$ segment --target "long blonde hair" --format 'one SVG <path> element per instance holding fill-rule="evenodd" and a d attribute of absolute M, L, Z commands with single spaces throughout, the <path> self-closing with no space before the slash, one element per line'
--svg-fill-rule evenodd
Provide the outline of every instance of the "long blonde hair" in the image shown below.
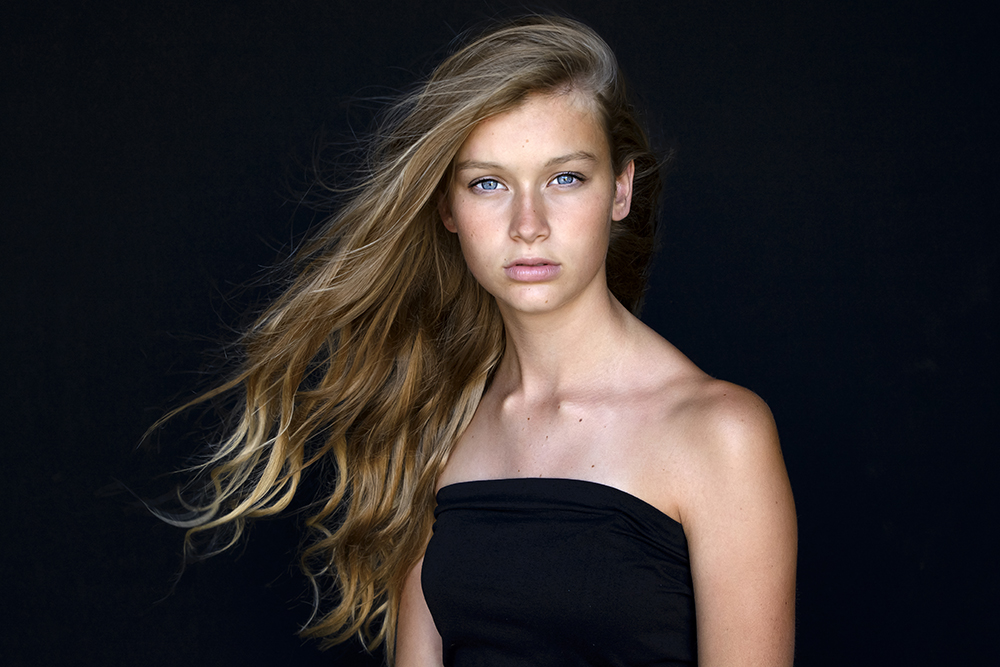
<path fill-rule="evenodd" d="M 442 63 L 423 86 L 392 109 L 374 137 L 362 184 L 298 255 L 299 276 L 242 337 L 243 364 L 231 379 L 163 418 L 199 402 L 235 392 L 239 402 L 226 435 L 197 468 L 202 491 L 191 518 L 164 517 L 188 529 L 186 544 L 205 530 L 224 536 L 211 551 L 226 549 L 239 538 L 248 519 L 273 515 L 289 507 L 306 470 L 319 464 L 333 471 L 307 522 L 315 539 L 304 551 L 302 563 L 320 598 L 329 597 L 334 607 L 303 632 L 332 644 L 358 634 L 370 649 L 384 641 L 391 661 L 401 590 L 406 575 L 421 556 L 430 534 L 435 484 L 456 441 L 467 426 L 504 350 L 503 324 L 495 303 L 467 271 L 456 237 L 444 230 L 437 209 L 450 163 L 473 127 L 483 119 L 514 108 L 531 92 L 570 88 L 592 94 L 606 127 L 616 174 L 634 160 L 636 167 L 631 214 L 613 227 L 607 270 L 610 290 L 627 308 L 638 309 L 652 250 L 659 180 L 658 167 L 627 98 L 614 54 L 594 31 L 570 19 L 533 16 L 496 27 L 470 40 Z"/>

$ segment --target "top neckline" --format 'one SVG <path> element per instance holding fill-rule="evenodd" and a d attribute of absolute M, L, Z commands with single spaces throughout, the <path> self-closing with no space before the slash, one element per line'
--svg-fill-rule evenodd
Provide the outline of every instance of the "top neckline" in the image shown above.
<path fill-rule="evenodd" d="M 599 493 L 611 498 L 616 498 L 646 513 L 651 512 L 682 530 L 682 524 L 671 516 L 637 496 L 616 487 L 598 482 L 573 478 L 547 477 L 508 477 L 473 480 L 452 483 L 442 487 L 437 492 L 436 497 L 440 503 L 442 492 L 446 495 L 485 486 L 490 490 L 500 491 L 505 487 L 538 487 L 543 485 L 550 489 L 555 486 L 570 490 L 574 489 L 589 493 Z"/>

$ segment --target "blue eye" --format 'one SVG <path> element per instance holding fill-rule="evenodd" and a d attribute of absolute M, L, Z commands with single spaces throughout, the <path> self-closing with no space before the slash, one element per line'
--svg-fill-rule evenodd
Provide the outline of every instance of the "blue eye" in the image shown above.
<path fill-rule="evenodd" d="M 483 179 L 473 183 L 472 186 L 474 188 L 486 191 L 492 191 L 498 189 L 500 185 L 499 182 L 493 179 Z"/>
<path fill-rule="evenodd" d="M 583 180 L 578 176 L 571 173 L 563 173 L 555 177 L 554 182 L 558 185 L 570 185 Z"/>

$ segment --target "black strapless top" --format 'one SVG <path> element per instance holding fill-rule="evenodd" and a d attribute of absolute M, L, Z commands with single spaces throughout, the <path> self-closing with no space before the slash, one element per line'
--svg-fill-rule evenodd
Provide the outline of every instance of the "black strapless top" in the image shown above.
<path fill-rule="evenodd" d="M 564 666 L 667 666 L 696 664 L 694 603 L 686 537 L 680 524 L 642 500 L 613 487 L 572 479 L 519 478 L 468 482 L 446 486 L 438 492 L 433 536 L 427 548 L 422 569 L 422 590 L 442 639 L 445 667 Z"/>

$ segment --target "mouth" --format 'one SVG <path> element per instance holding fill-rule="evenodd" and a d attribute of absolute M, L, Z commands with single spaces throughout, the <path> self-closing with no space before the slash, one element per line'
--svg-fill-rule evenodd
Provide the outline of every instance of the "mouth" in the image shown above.
<path fill-rule="evenodd" d="M 510 280 L 521 283 L 533 283 L 549 281 L 555 279 L 561 271 L 561 267 L 557 262 L 539 257 L 532 258 L 518 258 L 505 265 L 504 271 Z"/>
<path fill-rule="evenodd" d="M 528 267 L 547 266 L 556 265 L 556 263 L 550 260 L 543 258 L 519 258 L 505 265 L 504 268 L 518 267 L 519 266 Z"/>

